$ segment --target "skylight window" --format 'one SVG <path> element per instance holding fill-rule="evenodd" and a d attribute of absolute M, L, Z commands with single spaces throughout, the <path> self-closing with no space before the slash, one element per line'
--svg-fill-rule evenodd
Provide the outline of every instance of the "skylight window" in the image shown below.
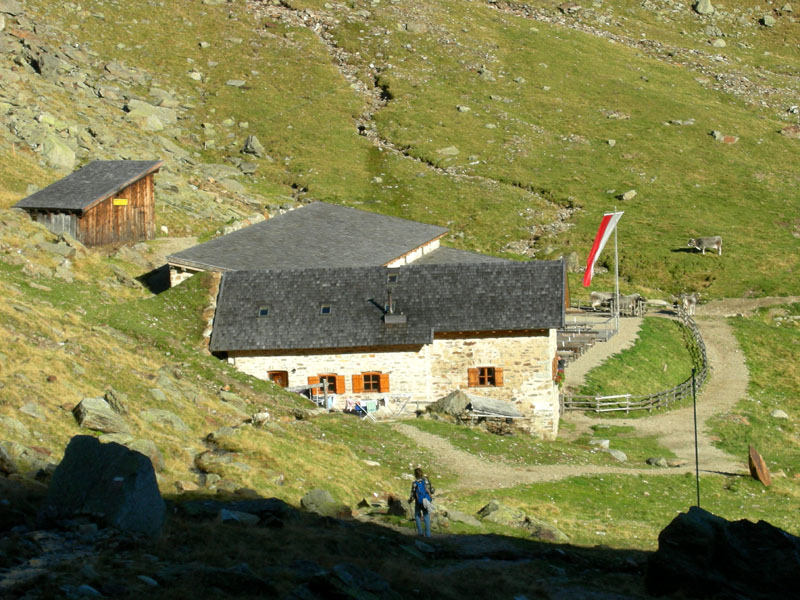
<path fill-rule="evenodd" d="M 320 308 L 320 315 L 330 315 L 332 311 L 332 306 L 329 304 L 322 304 Z"/>
<path fill-rule="evenodd" d="M 270 308 L 267 306 L 260 306 L 258 312 L 258 316 L 260 317 L 264 317 L 269 316 L 270 312 Z"/>

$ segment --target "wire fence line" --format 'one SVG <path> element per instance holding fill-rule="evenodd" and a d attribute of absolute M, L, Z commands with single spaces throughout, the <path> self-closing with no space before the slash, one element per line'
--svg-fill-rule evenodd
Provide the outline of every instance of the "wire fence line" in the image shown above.
<path fill-rule="evenodd" d="M 651 411 L 655 409 L 663 408 L 692 396 L 692 376 L 681 383 L 667 390 L 648 395 L 640 395 L 624 394 L 613 396 L 595 396 L 575 395 L 569 396 L 561 395 L 561 412 L 572 411 L 592 411 L 597 413 L 608 412 L 628 412 L 642 410 Z M 692 336 L 694 343 L 689 347 L 696 370 L 694 379 L 697 390 L 702 386 L 708 375 L 709 368 L 705 343 L 693 318 L 680 306 L 678 312 L 679 320 Z"/>

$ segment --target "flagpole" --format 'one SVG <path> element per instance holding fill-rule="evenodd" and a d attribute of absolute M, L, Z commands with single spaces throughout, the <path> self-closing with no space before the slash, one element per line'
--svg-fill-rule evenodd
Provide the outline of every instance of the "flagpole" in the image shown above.
<path fill-rule="evenodd" d="M 620 306 L 619 283 L 618 256 L 617 231 L 617 227 L 614 227 L 614 236 L 615 258 L 615 316 L 615 327 L 617 334 L 619 331 L 619 320 Z M 617 208 L 615 205 L 614 211 L 616 214 Z"/>

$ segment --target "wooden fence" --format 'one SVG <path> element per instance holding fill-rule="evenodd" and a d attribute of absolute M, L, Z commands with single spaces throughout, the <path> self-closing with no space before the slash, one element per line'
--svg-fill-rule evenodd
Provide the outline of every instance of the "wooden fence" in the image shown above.
<path fill-rule="evenodd" d="M 646 410 L 651 411 L 655 408 L 667 407 L 671 404 L 692 397 L 692 378 L 691 377 L 676 386 L 667 390 L 646 396 L 637 396 L 629 394 L 625 394 L 614 396 L 561 396 L 561 412 L 570 411 L 617 412 L 622 411 L 626 413 L 637 410 Z M 695 382 L 697 389 L 701 388 L 707 377 L 709 369 L 705 344 L 693 318 L 679 307 L 678 315 L 681 322 L 690 332 L 695 342 L 692 352 L 693 363 L 696 365 Z"/>

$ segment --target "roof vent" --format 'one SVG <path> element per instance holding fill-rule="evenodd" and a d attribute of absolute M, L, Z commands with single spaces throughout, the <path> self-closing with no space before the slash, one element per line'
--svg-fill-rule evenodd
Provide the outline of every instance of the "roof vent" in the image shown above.
<path fill-rule="evenodd" d="M 403 324 L 407 323 L 407 319 L 406 315 L 402 314 L 385 314 L 384 317 L 384 321 L 386 325 L 399 324 Z"/>

